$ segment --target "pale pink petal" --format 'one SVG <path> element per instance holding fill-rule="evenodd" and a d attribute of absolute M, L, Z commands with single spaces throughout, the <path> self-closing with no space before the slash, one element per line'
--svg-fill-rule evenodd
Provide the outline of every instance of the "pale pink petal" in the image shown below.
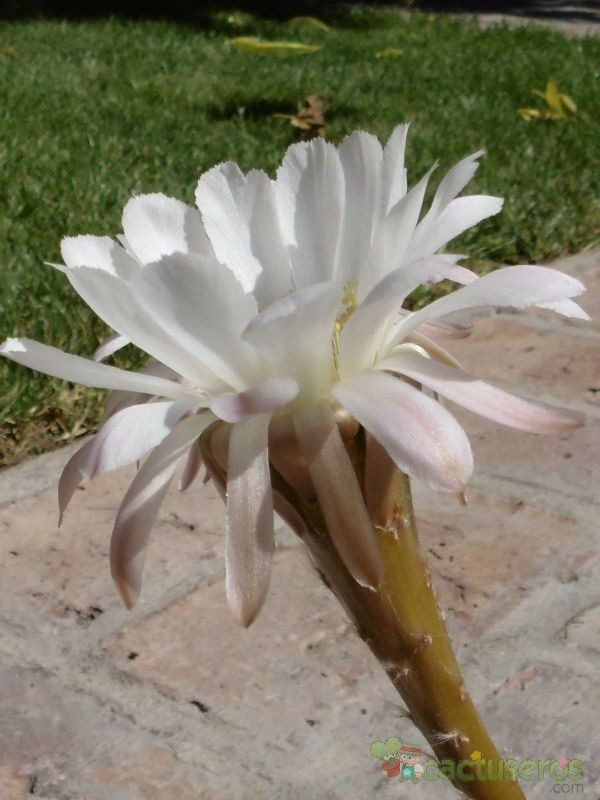
<path fill-rule="evenodd" d="M 295 534 L 302 538 L 307 534 L 307 528 L 305 523 L 301 516 L 291 504 L 280 492 L 273 491 L 273 500 L 274 510 L 278 515 L 289 527 Z"/>
<path fill-rule="evenodd" d="M 209 415 L 197 415 L 181 421 L 161 443 L 150 454 L 136 475 L 125 495 L 118 512 L 110 544 L 110 554 L 111 574 L 127 608 L 134 606 L 140 594 L 147 543 L 160 506 L 179 462 L 212 419 Z"/>
<path fill-rule="evenodd" d="M 116 413 L 124 408 L 134 405 L 149 402 L 153 399 L 153 395 L 145 395 L 137 392 L 121 391 L 114 391 L 108 397 L 104 405 L 103 413 L 101 422 L 104 422 Z M 154 359 L 150 359 L 146 365 L 139 369 L 139 374 L 149 375 L 177 382 L 180 382 L 178 374 L 168 367 Z M 187 384 L 182 384 L 187 388 Z"/>
<path fill-rule="evenodd" d="M 423 334 L 432 339 L 437 340 L 453 340 L 464 339 L 471 335 L 473 328 L 473 324 L 451 324 L 435 321 L 422 324 L 419 329 Z"/>
<path fill-rule="evenodd" d="M 97 475 L 124 467 L 140 459 L 151 449 L 163 440 L 190 407 L 188 403 L 168 401 L 131 406 L 113 415 L 83 447 L 79 449 L 66 465 L 59 480 L 58 493 L 60 517 L 60 525 L 64 513 L 78 486 L 85 480 L 90 480 Z"/>
<path fill-rule="evenodd" d="M 590 321 L 591 317 L 575 302 L 569 299 L 551 303 L 541 303 L 536 305 L 541 308 L 548 309 L 567 317 L 582 320 Z"/>
<path fill-rule="evenodd" d="M 391 335 L 386 344 L 388 348 L 392 347 L 408 335 L 411 330 L 425 322 L 445 316 L 454 312 L 487 305 L 501 307 L 523 308 L 544 303 L 555 303 L 578 295 L 585 291 L 584 285 L 578 280 L 562 272 L 542 266 L 518 265 L 503 268 L 487 274 L 426 306 L 403 320 L 391 330 Z"/>
<path fill-rule="evenodd" d="M 378 527 L 384 529 L 393 524 L 395 513 L 406 511 L 406 509 L 398 509 L 398 483 L 402 478 L 395 464 L 383 446 L 373 437 L 373 436 L 366 434 L 366 445 L 364 479 L 364 488 L 365 500 L 372 523 Z"/>
<path fill-rule="evenodd" d="M 181 492 L 186 491 L 192 484 L 198 475 L 203 465 L 202 453 L 199 440 L 196 440 L 191 446 L 185 462 L 184 468 L 180 479 L 179 488 Z"/>
<path fill-rule="evenodd" d="M 295 399 L 299 391 L 298 383 L 293 378 L 269 378 L 254 388 L 238 393 L 228 393 L 211 396 L 208 400 L 208 405 L 216 416 L 229 423 L 237 423 L 251 416 L 268 412 L 273 412 Z"/>
<path fill-rule="evenodd" d="M 57 378 L 92 387 L 136 392 L 197 402 L 197 394 L 175 382 L 138 373 L 95 362 L 28 339 L 7 339 L 0 347 L 0 354 L 17 363 Z"/>
<path fill-rule="evenodd" d="M 502 424 L 522 430 L 540 434 L 549 433 L 580 427 L 585 421 L 584 415 L 578 412 L 556 408 L 544 404 L 523 399 L 471 376 L 464 371 L 422 356 L 413 352 L 400 352 L 377 364 L 379 368 L 396 372 L 415 380 L 444 397 L 482 416 Z"/>
<path fill-rule="evenodd" d="M 473 465 L 470 446 L 464 431 L 451 414 L 439 404 L 404 381 L 383 372 L 363 371 L 354 375 L 333 387 L 332 393 L 336 398 L 386 450 L 402 471 L 424 481 L 434 488 L 461 492 L 472 471 Z"/>
<path fill-rule="evenodd" d="M 130 342 L 127 338 L 118 334 L 113 334 L 104 341 L 94 352 L 92 358 L 95 361 L 103 361 L 108 358 L 116 352 L 126 346 Z"/>
<path fill-rule="evenodd" d="M 379 586 L 383 578 L 383 566 L 377 542 L 356 475 L 340 435 L 333 412 L 325 404 L 305 408 L 294 416 L 294 422 L 300 444 L 306 458 L 321 510 L 324 516 L 330 536 L 344 564 L 360 584 L 374 589 Z"/>
<path fill-rule="evenodd" d="M 226 587 L 228 603 L 235 619 L 240 625 L 247 627 L 254 621 L 264 602 L 268 589 L 274 543 L 273 503 L 270 477 L 268 451 L 268 430 L 270 415 L 266 414 L 248 419 L 233 426 L 229 439 L 227 482 L 227 519 L 228 523 L 225 554 L 226 564 Z"/>

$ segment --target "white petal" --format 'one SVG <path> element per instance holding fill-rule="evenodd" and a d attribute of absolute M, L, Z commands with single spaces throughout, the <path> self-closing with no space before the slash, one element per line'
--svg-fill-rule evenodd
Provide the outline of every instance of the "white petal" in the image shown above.
<path fill-rule="evenodd" d="M 460 369 L 426 358 L 415 353 L 400 352 L 380 363 L 379 368 L 400 373 L 421 383 L 446 398 L 484 417 L 513 428 L 540 434 L 550 433 L 579 427 L 584 424 L 585 418 L 582 414 L 565 409 L 553 408 L 548 405 L 523 399 L 477 379 Z"/>
<path fill-rule="evenodd" d="M 412 329 L 425 322 L 459 311 L 486 305 L 501 307 L 523 308 L 544 303 L 554 303 L 581 294 L 585 289 L 584 285 L 576 279 L 564 273 L 546 267 L 526 265 L 521 265 L 503 268 L 487 274 L 452 293 L 435 301 L 406 318 L 396 326 L 388 343 L 390 347 L 405 338 Z"/>
<path fill-rule="evenodd" d="M 179 462 L 193 443 L 213 418 L 209 414 L 188 418 L 179 423 L 163 441 L 150 454 L 136 475 L 125 495 L 118 512 L 110 544 L 110 555 L 111 573 L 126 607 L 132 608 L 140 595 L 143 569 L 149 535 L 162 501 Z"/>
<path fill-rule="evenodd" d="M 376 234 L 370 258 L 370 270 L 361 284 L 359 294 L 359 299 L 363 298 L 368 290 L 388 273 L 398 270 L 404 262 L 406 252 L 417 224 L 429 178 L 435 167 L 434 165 L 424 176 L 390 211 L 381 224 Z"/>
<path fill-rule="evenodd" d="M 92 357 L 93 361 L 103 361 L 108 358 L 116 352 L 126 346 L 129 342 L 127 339 L 119 334 L 113 334 L 104 341 L 95 351 Z"/>
<path fill-rule="evenodd" d="M 462 428 L 445 408 L 404 381 L 382 372 L 364 371 L 351 376 L 333 388 L 332 393 L 336 398 L 386 450 L 402 472 L 423 480 L 434 488 L 461 492 L 472 471 L 473 465 L 470 445 Z"/>
<path fill-rule="evenodd" d="M 289 254 L 295 285 L 299 288 L 330 280 L 335 274 L 344 203 L 344 176 L 338 152 L 334 146 L 318 137 L 311 141 L 293 145 L 289 148 L 277 173 L 275 188 L 280 225 Z"/>
<path fill-rule="evenodd" d="M 430 258 L 416 261 L 391 272 L 378 282 L 344 326 L 340 338 L 340 373 L 342 377 L 358 369 L 372 365 L 378 349 L 383 342 L 388 320 L 399 311 L 405 298 L 419 285 L 426 282 L 432 270 L 442 271 L 440 259 L 434 261 Z M 450 263 L 445 270 L 454 268 Z M 411 198 L 409 193 L 405 199 Z"/>
<path fill-rule="evenodd" d="M 273 369 L 284 370 L 284 374 L 295 377 L 304 390 L 308 391 L 312 387 L 319 390 L 330 381 L 333 367 L 331 338 L 341 296 L 341 290 L 333 284 L 319 284 L 297 291 L 270 306 L 250 323 L 242 337 L 261 351 Z"/>
<path fill-rule="evenodd" d="M 452 167 L 442 180 L 433 200 L 429 211 L 423 221 L 427 220 L 435 225 L 435 219 L 465 187 L 470 181 L 476 172 L 479 166 L 478 159 L 485 154 L 485 150 L 482 150 L 470 155 L 462 160 Z"/>
<path fill-rule="evenodd" d="M 131 406 L 113 415 L 83 447 L 79 449 L 66 465 L 61 475 L 58 488 L 60 521 L 79 484 L 85 480 L 89 480 L 97 475 L 124 467 L 140 459 L 151 449 L 161 442 L 181 418 L 191 407 L 189 403 L 170 401 Z"/>
<path fill-rule="evenodd" d="M 436 236 L 441 216 L 448 207 L 453 199 L 461 192 L 476 172 L 479 165 L 477 159 L 484 154 L 484 151 L 478 151 L 459 162 L 450 169 L 441 182 L 436 193 L 429 210 L 422 220 L 418 227 L 410 249 L 409 258 L 418 258 L 435 252 L 438 248 L 429 246 Z"/>
<path fill-rule="evenodd" d="M 204 388 L 213 384 L 215 378 L 200 359 L 195 351 L 187 349 L 167 331 L 158 314 L 154 315 L 140 303 L 137 291 L 132 288 L 135 282 L 148 268 L 139 271 L 138 275 L 131 281 L 127 282 L 118 277 L 101 270 L 82 267 L 68 270 L 66 274 L 73 287 L 98 316 L 104 320 L 111 328 L 159 361 L 167 365 L 183 376 Z"/>
<path fill-rule="evenodd" d="M 227 482 L 227 519 L 228 523 L 226 543 L 226 586 L 228 603 L 237 622 L 245 627 L 251 624 L 259 612 L 268 591 L 274 542 L 273 504 L 268 457 L 268 430 L 270 415 L 266 414 L 248 419 L 233 426 L 229 439 Z"/>
<path fill-rule="evenodd" d="M 196 254 L 174 254 L 159 262 L 147 265 L 131 284 L 133 293 L 144 309 L 189 358 L 194 358 L 194 369 L 202 365 L 227 384 L 239 388 L 244 381 L 242 376 L 253 374 L 253 352 L 239 337 L 258 309 L 253 295 L 246 294 L 232 272 L 214 259 L 208 259 Z M 209 376 L 201 375 L 201 380 L 207 380 Z"/>
<path fill-rule="evenodd" d="M 375 215 L 379 212 L 381 190 L 382 162 L 382 149 L 378 139 L 371 134 L 360 131 L 356 131 L 344 139 L 338 150 L 344 173 L 345 191 L 345 202 L 338 260 L 338 280 L 343 284 L 349 281 L 358 281 L 361 269 L 366 265 L 371 245 Z"/>
<path fill-rule="evenodd" d="M 300 444 L 305 455 L 320 507 L 326 522 L 329 534 L 342 560 L 349 571 L 360 584 L 376 589 L 383 579 L 383 566 L 379 549 L 357 477 L 342 440 L 333 413 L 329 407 L 323 404 L 306 408 L 294 415 L 294 422 Z"/>
<path fill-rule="evenodd" d="M 458 198 L 452 201 L 439 216 L 435 217 L 435 223 L 426 229 L 420 229 L 425 219 L 418 227 L 406 254 L 407 262 L 433 254 L 447 243 L 468 229 L 476 225 L 481 221 L 500 212 L 503 205 L 502 198 L 483 195 L 472 195 Z"/>
<path fill-rule="evenodd" d="M 445 260 L 443 256 L 438 256 L 432 255 L 427 259 L 431 264 L 431 271 L 427 278 L 427 284 L 434 284 L 444 280 L 450 280 L 464 285 L 471 283 L 479 277 L 475 272 L 464 267 Z"/>
<path fill-rule="evenodd" d="M 209 256 L 213 253 L 204 228 L 198 210 L 176 199 L 160 194 L 138 195 L 129 200 L 124 209 L 122 222 L 128 247 L 143 264 L 159 261 L 162 257 L 175 253 L 198 253 Z"/>
<path fill-rule="evenodd" d="M 91 387 L 137 392 L 198 402 L 197 394 L 175 382 L 125 370 L 92 361 L 28 339 L 7 339 L 0 347 L 0 354 L 24 366 L 61 379 Z"/>
<path fill-rule="evenodd" d="M 253 170 L 246 177 L 235 163 L 228 162 L 218 165 L 201 176 L 196 193 L 196 200 L 217 258 L 233 271 L 245 292 L 253 292 L 261 307 L 283 296 L 292 288 L 289 260 L 280 230 L 271 181 L 264 172 Z"/>
<path fill-rule="evenodd" d="M 404 164 L 406 141 L 409 128 L 409 124 L 397 125 L 384 148 L 383 161 L 383 178 L 381 216 L 385 216 L 407 193 L 407 174 Z"/>
<path fill-rule="evenodd" d="M 81 235 L 83 236 L 67 237 L 61 241 L 61 253 L 64 261 L 68 268 L 88 267 L 106 271 L 110 274 L 115 275 L 127 280 L 137 273 L 139 266 L 118 243 L 106 236 Z"/>
<path fill-rule="evenodd" d="M 270 378 L 253 388 L 240 393 L 228 393 L 210 396 L 209 407 L 218 418 L 230 423 L 237 423 L 251 416 L 268 412 L 274 412 L 295 399 L 299 391 L 299 387 L 296 381 L 290 378 Z"/>

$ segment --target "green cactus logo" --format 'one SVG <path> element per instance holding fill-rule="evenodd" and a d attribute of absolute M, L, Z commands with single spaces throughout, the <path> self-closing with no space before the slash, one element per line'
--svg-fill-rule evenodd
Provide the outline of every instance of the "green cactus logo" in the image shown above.
<path fill-rule="evenodd" d="M 385 742 L 381 741 L 375 741 L 371 746 L 370 751 L 373 756 L 382 761 L 382 768 L 386 775 L 391 778 L 400 775 L 401 763 L 398 756 L 401 746 L 401 742 L 399 738 L 395 737 L 389 737 Z"/>

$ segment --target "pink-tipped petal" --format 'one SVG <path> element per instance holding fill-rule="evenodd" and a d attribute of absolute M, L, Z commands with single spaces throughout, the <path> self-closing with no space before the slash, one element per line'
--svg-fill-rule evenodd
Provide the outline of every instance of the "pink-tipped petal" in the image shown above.
<path fill-rule="evenodd" d="M 299 391 L 298 383 L 293 378 L 269 378 L 261 384 L 249 390 L 238 393 L 228 393 L 212 396 L 209 400 L 209 407 L 218 418 L 230 423 L 237 423 L 251 416 L 275 411 L 295 399 Z"/>
<path fill-rule="evenodd" d="M 584 414 L 566 409 L 554 408 L 548 405 L 523 399 L 471 376 L 461 369 L 426 358 L 414 352 L 400 352 L 380 363 L 379 368 L 396 372 L 418 381 L 442 396 L 484 417 L 513 428 L 540 434 L 552 433 L 579 427 L 585 423 Z"/>
<path fill-rule="evenodd" d="M 302 410 L 293 417 L 299 441 L 307 461 L 309 470 L 329 533 L 343 562 L 359 584 L 375 589 L 379 586 L 383 578 L 383 567 L 380 552 L 357 478 L 342 440 L 332 410 L 325 404 Z"/>
<path fill-rule="evenodd" d="M 97 475 L 124 467 L 140 459 L 151 449 L 163 440 L 190 407 L 189 404 L 169 401 L 131 406 L 120 411 L 103 424 L 95 436 L 80 448 L 69 461 L 62 472 L 58 488 L 60 524 L 66 509 L 79 485 L 85 480 L 90 480 Z"/>
<path fill-rule="evenodd" d="M 419 478 L 434 488 L 449 491 L 461 491 L 472 472 L 473 465 L 471 449 L 465 433 L 453 416 L 439 404 L 409 384 L 386 373 L 366 370 L 350 377 L 334 387 L 331 392 L 337 399 L 387 451 L 400 469 L 409 475 Z"/>
<path fill-rule="evenodd" d="M 388 348 L 393 347 L 408 335 L 410 331 L 422 324 L 455 312 L 483 306 L 524 308 L 549 303 L 556 304 L 585 292 L 585 287 L 579 280 L 559 271 L 545 267 L 528 265 L 518 265 L 503 268 L 487 274 L 426 306 L 403 320 L 393 328 L 387 343 Z"/>
<path fill-rule="evenodd" d="M 591 317 L 575 302 L 569 299 L 551 303 L 542 303 L 538 304 L 538 307 L 553 311 L 569 318 L 579 319 L 587 321 L 591 321 Z"/>
<path fill-rule="evenodd" d="M 203 465 L 203 459 L 199 439 L 191 445 L 180 480 L 179 488 L 181 492 L 187 491 L 198 475 Z"/>
<path fill-rule="evenodd" d="M 140 594 L 147 543 L 160 506 L 179 462 L 212 419 L 207 415 L 184 418 L 150 454 L 137 473 L 125 495 L 118 512 L 113 531 L 110 546 L 110 557 L 111 575 L 127 608 L 134 606 Z"/>
<path fill-rule="evenodd" d="M 227 600 L 235 620 L 246 628 L 254 621 L 264 602 L 268 589 L 274 543 L 273 503 L 270 476 L 268 450 L 268 430 L 270 414 L 250 418 L 233 426 L 229 438 L 227 482 L 227 497 L 226 582 Z"/>
<path fill-rule="evenodd" d="M 440 340 L 444 341 L 464 339 L 471 335 L 473 328 L 473 324 L 450 324 L 438 322 L 423 323 L 419 330 L 422 334 L 433 340 Z"/>

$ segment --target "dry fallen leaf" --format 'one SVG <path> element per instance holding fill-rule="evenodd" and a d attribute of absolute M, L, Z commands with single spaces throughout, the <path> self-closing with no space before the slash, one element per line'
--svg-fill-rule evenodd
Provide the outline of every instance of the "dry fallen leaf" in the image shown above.
<path fill-rule="evenodd" d="M 399 48 L 389 48 L 382 50 L 375 53 L 375 58 L 381 59 L 382 58 L 395 58 L 404 55 L 404 51 Z"/>
<path fill-rule="evenodd" d="M 565 119 L 574 116 L 577 112 L 577 107 L 572 98 L 565 94 L 559 92 L 556 84 L 552 81 L 548 81 L 545 91 L 536 90 L 532 90 L 532 93 L 542 98 L 546 102 L 546 107 L 541 109 L 531 108 L 523 108 L 517 109 L 517 113 L 526 121 L 528 122 L 534 119 Z"/>
<path fill-rule="evenodd" d="M 317 18 L 312 16 L 296 16 L 287 21 L 286 25 L 290 27 L 310 27 L 321 30 L 329 30 L 329 26 Z"/>
<path fill-rule="evenodd" d="M 299 106 L 297 115 L 278 113 L 271 115 L 275 118 L 288 119 L 293 126 L 307 132 L 311 135 L 323 136 L 326 124 L 324 116 L 324 101 L 323 97 L 317 94 L 309 95 Z"/>
<path fill-rule="evenodd" d="M 297 42 L 262 40 L 256 37 L 237 37 L 229 40 L 232 45 L 237 48 L 260 54 L 269 55 L 300 55 L 314 52 L 322 48 L 320 45 L 313 45 Z"/>

